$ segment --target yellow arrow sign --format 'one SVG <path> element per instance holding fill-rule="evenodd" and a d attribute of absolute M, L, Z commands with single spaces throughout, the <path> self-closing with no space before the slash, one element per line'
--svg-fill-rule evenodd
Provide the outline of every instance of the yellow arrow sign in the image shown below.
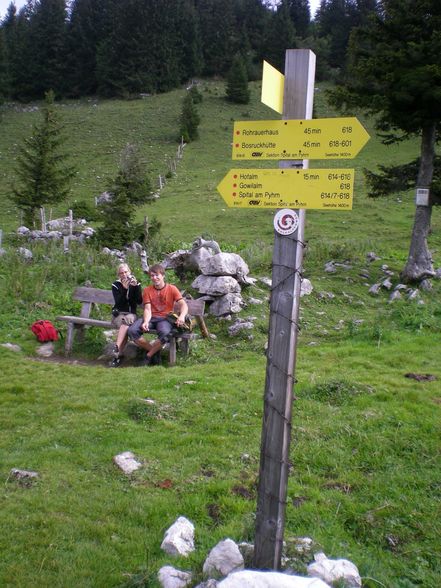
<path fill-rule="evenodd" d="M 232 169 L 225 176 L 216 188 L 228 206 L 239 208 L 290 208 L 348 210 L 352 209 L 354 178 L 354 169 L 348 169 L 245 169 Z"/>
<path fill-rule="evenodd" d="M 345 118 L 337 118 L 302 120 L 241 121 L 234 122 L 233 150 L 232 155 L 233 160 L 258 159 L 290 160 L 311 159 L 347 159 L 354 158 L 370 138 L 370 136 L 355 116 Z"/>

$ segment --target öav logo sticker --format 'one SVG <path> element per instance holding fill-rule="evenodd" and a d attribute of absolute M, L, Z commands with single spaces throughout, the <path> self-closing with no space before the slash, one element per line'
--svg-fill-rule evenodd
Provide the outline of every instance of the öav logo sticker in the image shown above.
<path fill-rule="evenodd" d="M 274 218 L 274 227 L 277 233 L 284 235 L 289 235 L 293 233 L 297 230 L 299 223 L 299 218 L 297 214 L 294 210 L 288 209 L 280 209 L 276 214 Z"/>

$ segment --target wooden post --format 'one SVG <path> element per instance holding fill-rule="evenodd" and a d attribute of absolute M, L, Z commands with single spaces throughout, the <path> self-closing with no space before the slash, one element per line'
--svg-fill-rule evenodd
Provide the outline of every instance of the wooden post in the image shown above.
<path fill-rule="evenodd" d="M 69 237 L 72 238 L 73 232 L 73 212 L 70 208 L 68 212 L 69 226 Z"/>
<path fill-rule="evenodd" d="M 304 240 L 305 210 L 300 210 L 298 230 L 288 236 L 274 232 L 274 243 L 269 333 L 260 462 L 256 523 L 254 566 L 259 569 L 280 569 L 285 521 L 285 512 L 289 466 L 289 455 L 291 431 L 291 421 L 298 326 L 299 306 Z M 312 119 L 315 65 L 315 55 L 309 50 L 300 49 L 286 51 L 283 119 Z M 302 162 L 286 162 L 280 162 L 279 167 L 302 167 Z"/>
<path fill-rule="evenodd" d="M 40 210 L 41 225 L 42 229 L 41 229 L 44 233 L 46 230 L 46 218 L 45 211 L 44 207 L 41 207 Z"/>

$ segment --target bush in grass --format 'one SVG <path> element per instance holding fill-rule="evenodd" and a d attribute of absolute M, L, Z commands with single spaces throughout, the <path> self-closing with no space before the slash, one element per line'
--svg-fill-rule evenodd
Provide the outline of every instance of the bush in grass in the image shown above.
<path fill-rule="evenodd" d="M 318 401 L 327 403 L 331 405 L 341 405 L 352 400 L 356 396 L 361 394 L 372 393 L 373 389 L 368 386 L 349 382 L 342 380 L 329 380 L 329 381 L 318 384 L 303 391 L 299 396 Z"/>
<path fill-rule="evenodd" d="M 147 423 L 155 421 L 160 418 L 159 409 L 157 405 L 153 403 L 149 403 L 144 399 L 136 398 L 138 399 L 133 399 L 129 402 L 127 410 L 129 417 L 135 421 Z"/>

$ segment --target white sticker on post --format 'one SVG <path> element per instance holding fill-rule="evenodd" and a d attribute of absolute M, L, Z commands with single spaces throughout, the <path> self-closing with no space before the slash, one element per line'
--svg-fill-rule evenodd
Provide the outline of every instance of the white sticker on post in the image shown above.
<path fill-rule="evenodd" d="M 416 193 L 416 205 L 423 206 L 429 206 L 429 189 L 417 188 Z"/>
<path fill-rule="evenodd" d="M 274 218 L 274 227 L 277 233 L 284 235 L 289 235 L 293 233 L 297 230 L 299 223 L 299 217 L 297 213 L 293 210 L 289 209 L 280 209 L 276 214 Z"/>

